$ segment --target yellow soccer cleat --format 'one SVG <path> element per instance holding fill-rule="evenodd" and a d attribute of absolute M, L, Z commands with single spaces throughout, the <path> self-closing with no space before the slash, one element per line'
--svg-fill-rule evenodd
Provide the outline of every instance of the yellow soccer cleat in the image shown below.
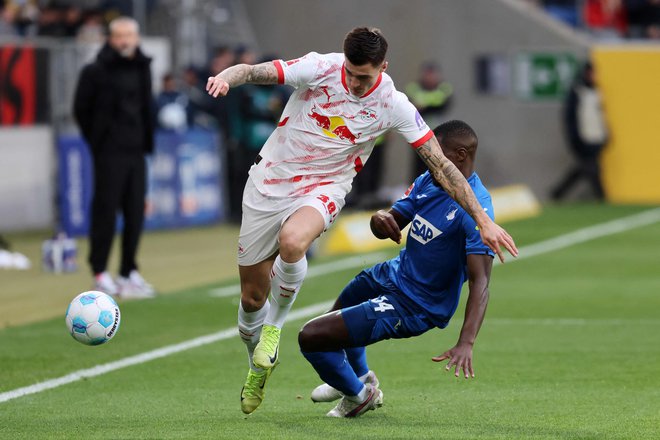
<path fill-rule="evenodd" d="M 250 414 L 256 410 L 262 402 L 265 396 L 265 384 L 273 370 L 272 368 L 261 372 L 255 372 L 254 370 L 250 369 L 247 376 L 246 381 L 241 392 L 241 410 L 246 414 Z"/>
<path fill-rule="evenodd" d="M 264 369 L 271 369 L 276 365 L 278 358 L 278 352 L 280 339 L 281 329 L 271 325 L 263 325 L 260 339 L 254 351 L 253 358 L 253 363 L 256 367 Z"/>

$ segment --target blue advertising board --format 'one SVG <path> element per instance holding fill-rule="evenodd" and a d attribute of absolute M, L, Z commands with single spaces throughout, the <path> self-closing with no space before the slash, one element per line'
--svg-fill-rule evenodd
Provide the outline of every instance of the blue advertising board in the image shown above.
<path fill-rule="evenodd" d="M 93 187 L 93 167 L 87 144 L 79 136 L 69 136 L 67 137 L 59 137 L 57 141 L 58 169 L 58 187 L 57 196 L 58 200 L 60 229 L 64 230 L 69 236 L 74 236 L 86 234 L 89 227 L 89 208 L 91 203 Z"/>
<path fill-rule="evenodd" d="M 214 223 L 224 219 L 226 203 L 224 187 L 226 179 L 222 179 L 224 169 L 223 156 L 220 152 L 219 138 L 215 132 L 199 129 L 194 129 L 181 133 L 161 130 L 155 134 L 156 144 L 154 154 L 148 157 L 148 190 L 145 206 L 145 229 L 176 228 Z M 89 227 L 89 210 L 93 194 L 93 168 L 90 153 L 85 143 L 79 136 L 60 136 L 57 141 L 59 169 L 58 184 L 58 201 L 61 229 L 71 236 L 85 235 Z"/>

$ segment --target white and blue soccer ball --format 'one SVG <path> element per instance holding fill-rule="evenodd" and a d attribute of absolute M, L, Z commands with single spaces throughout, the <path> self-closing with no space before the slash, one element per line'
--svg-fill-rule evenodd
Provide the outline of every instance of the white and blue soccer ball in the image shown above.
<path fill-rule="evenodd" d="M 121 318 L 119 307 L 112 297 L 100 291 L 88 291 L 80 294 L 73 299 L 67 309 L 65 319 L 67 327 L 72 337 L 79 342 L 88 345 L 98 345 L 103 344 L 112 339 L 119 329 Z"/>

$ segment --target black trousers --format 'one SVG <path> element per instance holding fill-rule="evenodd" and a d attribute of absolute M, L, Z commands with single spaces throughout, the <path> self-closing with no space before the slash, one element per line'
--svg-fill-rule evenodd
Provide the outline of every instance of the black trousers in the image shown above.
<path fill-rule="evenodd" d="M 120 272 L 121 276 L 127 277 L 131 271 L 137 269 L 136 256 L 144 221 L 146 185 L 146 162 L 144 156 L 140 154 L 99 154 L 94 156 L 94 193 L 91 210 L 91 223 L 89 236 L 90 246 L 89 260 L 93 273 L 97 274 L 106 270 L 115 231 L 117 211 L 123 214 L 123 226 Z"/>
<path fill-rule="evenodd" d="M 601 180 L 600 169 L 598 161 L 598 156 L 585 156 L 579 158 L 579 162 L 572 168 L 568 172 L 565 176 L 552 191 L 551 196 L 554 200 L 559 200 L 566 196 L 569 190 L 582 180 L 587 180 L 591 185 L 594 195 L 597 200 L 603 200 L 605 196 Z"/>

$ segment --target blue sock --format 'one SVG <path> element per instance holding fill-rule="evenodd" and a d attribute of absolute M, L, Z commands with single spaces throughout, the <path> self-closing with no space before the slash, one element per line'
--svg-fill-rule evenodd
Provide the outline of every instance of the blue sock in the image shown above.
<path fill-rule="evenodd" d="M 310 362 L 321 378 L 324 382 L 348 396 L 354 396 L 358 395 L 364 386 L 350 365 L 343 350 L 328 352 L 302 352 L 303 356 Z"/>
<path fill-rule="evenodd" d="M 363 376 L 369 372 L 369 368 L 367 364 L 366 351 L 366 347 L 357 347 L 353 348 L 346 348 L 345 350 L 348 361 L 356 375 L 359 377 Z"/>

